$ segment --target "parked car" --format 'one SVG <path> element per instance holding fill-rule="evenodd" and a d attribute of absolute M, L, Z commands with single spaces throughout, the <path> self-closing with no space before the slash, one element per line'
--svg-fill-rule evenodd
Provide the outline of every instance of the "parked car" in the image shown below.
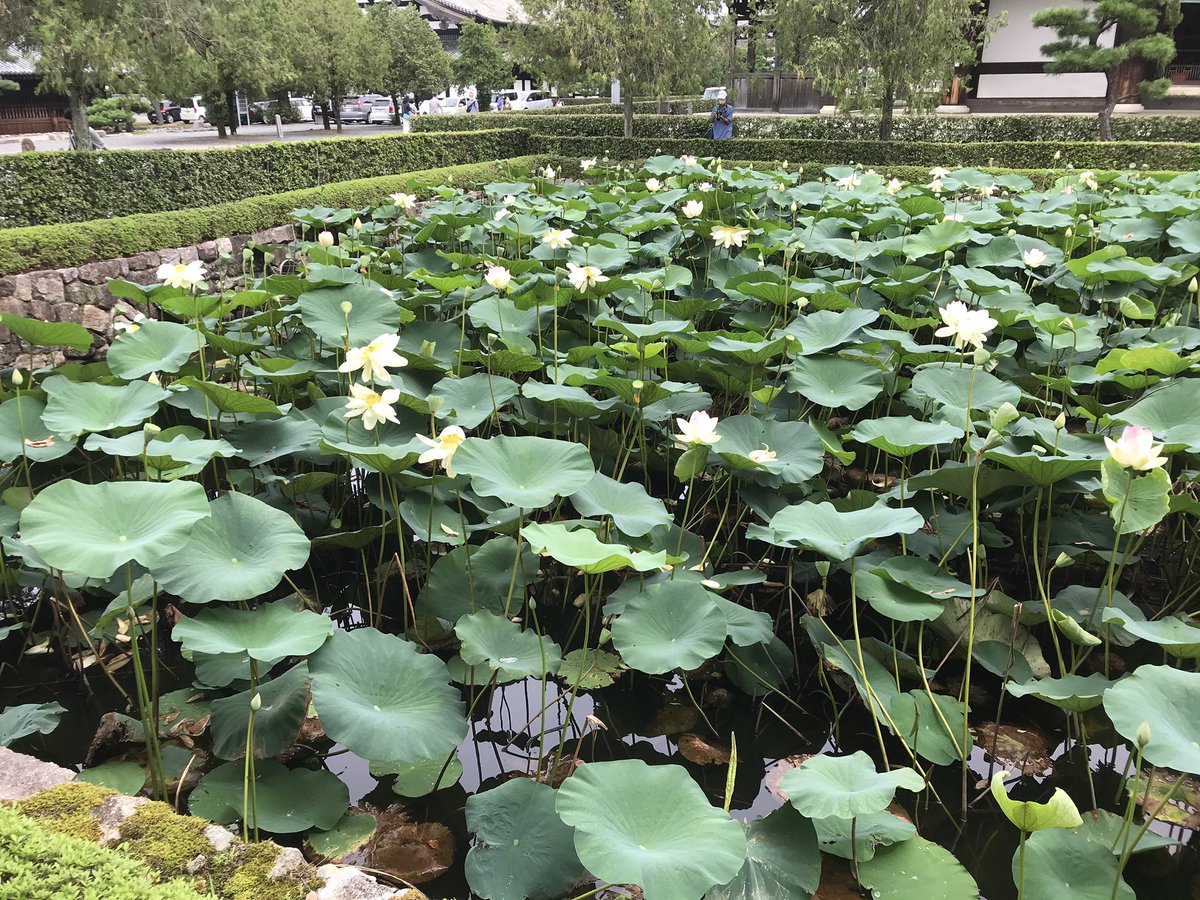
<path fill-rule="evenodd" d="M 171 100 L 163 99 L 156 104 L 152 103 L 151 108 L 147 113 L 147 117 L 152 124 L 168 124 L 182 121 L 181 107 L 179 103 Z"/>
<path fill-rule="evenodd" d="M 376 102 L 380 100 L 389 101 L 387 97 L 377 94 L 365 94 L 355 97 L 347 97 L 342 100 L 340 108 L 340 115 L 342 123 L 360 123 L 365 124 L 369 122 Z"/>
<path fill-rule="evenodd" d="M 204 124 L 206 121 L 206 111 L 203 103 L 203 99 L 199 94 L 192 97 L 180 103 L 180 116 L 182 121 L 195 124 Z"/>
<path fill-rule="evenodd" d="M 705 89 L 703 93 L 703 99 L 707 101 L 716 101 L 719 97 L 720 92 L 726 90 L 726 88 L 722 86 L 712 86 Z"/>
<path fill-rule="evenodd" d="M 368 124 L 392 124 L 395 108 L 392 100 L 388 97 L 383 97 L 373 102 L 367 121 Z"/>
<path fill-rule="evenodd" d="M 519 90 L 513 89 L 498 92 L 492 98 L 492 108 L 497 110 L 501 95 L 507 100 L 507 108 L 514 110 L 537 109 L 545 109 L 553 106 L 553 98 L 546 92 L 538 90 Z"/>
<path fill-rule="evenodd" d="M 290 102 L 295 109 L 297 114 L 297 118 L 302 122 L 312 122 L 316 120 L 314 104 L 311 99 L 304 97 L 291 97 Z"/>

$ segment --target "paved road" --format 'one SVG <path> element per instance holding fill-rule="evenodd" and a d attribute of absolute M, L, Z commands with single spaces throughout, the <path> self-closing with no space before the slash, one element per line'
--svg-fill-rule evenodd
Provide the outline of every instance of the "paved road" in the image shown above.
<path fill-rule="evenodd" d="M 104 138 L 107 149 L 175 149 L 196 150 L 267 142 L 279 140 L 274 125 L 253 125 L 240 127 L 236 136 L 220 141 L 214 127 L 197 128 L 184 124 L 160 127 L 148 127 L 135 133 L 111 135 Z M 335 129 L 326 130 L 319 124 L 302 123 L 282 125 L 282 139 L 286 141 L 318 139 L 338 136 Z M 355 137 L 402 132 L 401 126 L 363 125 L 346 125 L 341 136 Z M 66 133 L 46 135 L 29 135 L 38 150 L 67 150 L 68 146 Z M 0 140 L 0 153 L 16 153 L 20 151 L 21 136 L 1 135 Z"/>

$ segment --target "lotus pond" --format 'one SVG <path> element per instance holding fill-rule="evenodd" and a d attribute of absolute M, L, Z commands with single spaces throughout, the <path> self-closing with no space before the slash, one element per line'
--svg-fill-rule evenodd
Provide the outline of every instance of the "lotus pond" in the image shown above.
<path fill-rule="evenodd" d="M 160 285 L 109 284 L 129 313 L 105 361 L 10 372 L 0 407 L 4 608 L 1 743 L 79 767 L 88 781 L 168 799 L 197 816 L 305 848 L 311 859 L 348 859 L 442 897 L 506 899 L 638 895 L 654 900 L 709 898 L 1121 898 L 1192 895 L 1200 768 L 1198 515 L 1200 175 L 1155 180 L 1137 172 L 1022 175 L 936 170 L 920 185 L 846 167 L 814 172 L 723 167 L 719 161 L 655 157 L 638 170 L 588 162 L 579 182 L 544 171 L 520 181 L 392 199 L 376 209 L 296 211 L 297 263 L 279 272 L 251 247 L 243 290 L 211 291 L 202 266 L 163 266 Z M 82 328 L 2 317 L 35 348 L 88 345 Z"/>

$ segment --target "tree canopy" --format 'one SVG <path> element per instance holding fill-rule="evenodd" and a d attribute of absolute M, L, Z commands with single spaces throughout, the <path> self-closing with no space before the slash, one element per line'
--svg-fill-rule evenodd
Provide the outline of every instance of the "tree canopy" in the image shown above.
<path fill-rule="evenodd" d="M 395 97 L 410 91 L 419 99 L 424 99 L 447 90 L 453 77 L 452 58 L 445 50 L 438 36 L 422 17 L 415 6 L 396 7 L 390 3 L 371 7 L 372 21 L 380 35 L 386 57 L 386 70 L 379 84 Z"/>
<path fill-rule="evenodd" d="M 511 87 L 513 80 L 513 63 L 501 47 L 495 30 L 491 25 L 465 20 L 461 23 L 458 44 L 459 55 L 453 66 L 453 76 L 460 86 L 474 85 L 478 92 L 482 104 L 492 92 Z"/>
<path fill-rule="evenodd" d="M 313 94 L 315 103 L 329 100 L 339 133 L 342 129 L 340 114 L 340 100 L 354 91 L 375 87 L 384 76 L 388 60 L 384 47 L 374 23 L 361 13 L 355 0 L 292 0 L 290 10 L 296 26 L 292 59 L 295 66 L 298 85 Z"/>

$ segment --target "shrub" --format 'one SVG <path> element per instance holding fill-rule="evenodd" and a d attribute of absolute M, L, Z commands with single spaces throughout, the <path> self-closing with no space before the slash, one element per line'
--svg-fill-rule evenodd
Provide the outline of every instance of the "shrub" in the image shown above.
<path fill-rule="evenodd" d="M 359 208 L 378 205 L 391 193 L 402 190 L 427 189 L 449 183 L 479 183 L 503 178 L 529 170 L 545 161 L 537 157 L 520 157 L 502 162 L 477 163 L 371 178 L 358 179 L 278 194 L 254 197 L 218 205 L 67 224 L 58 224 L 0 230 L 0 275 L 50 268 L 72 266 L 98 260 L 124 257 L 135 253 L 194 244 L 219 237 L 251 233 L 289 222 L 293 210 L 318 205 Z"/>
<path fill-rule="evenodd" d="M 322 185 L 459 164 L 521 156 L 528 153 L 529 132 L 512 128 L 481 133 L 442 135 L 395 135 L 275 143 L 201 151 L 154 150 L 87 153 L 27 153 L 0 158 L 0 223 L 9 227 L 77 222 L 113 216 L 191 208 L 240 200 L 253 196 L 317 187 Z"/>
<path fill-rule="evenodd" d="M 88 106 L 89 123 L 92 127 L 116 132 L 133 130 L 135 113 L 149 111 L 150 105 L 144 98 L 126 95 L 120 95 L 115 97 L 98 99 Z"/>

